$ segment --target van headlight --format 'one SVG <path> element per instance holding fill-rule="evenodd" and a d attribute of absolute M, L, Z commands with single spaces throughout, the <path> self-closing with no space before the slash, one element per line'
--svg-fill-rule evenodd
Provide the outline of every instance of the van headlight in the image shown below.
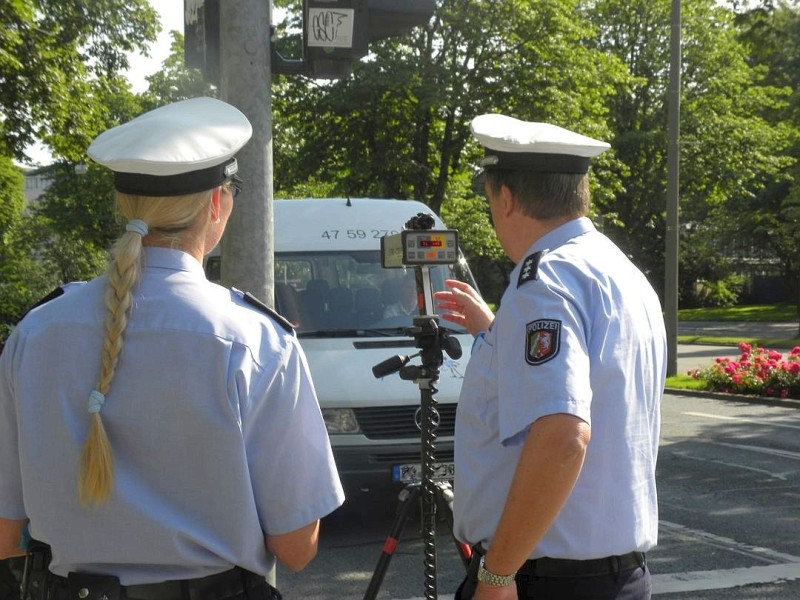
<path fill-rule="evenodd" d="M 358 433 L 360 430 L 353 410 L 349 409 L 322 409 L 322 414 L 327 430 L 329 434 Z"/>

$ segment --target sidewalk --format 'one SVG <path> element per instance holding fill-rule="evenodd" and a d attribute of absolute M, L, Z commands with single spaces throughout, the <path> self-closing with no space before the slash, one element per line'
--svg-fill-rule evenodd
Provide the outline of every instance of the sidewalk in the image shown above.
<path fill-rule="evenodd" d="M 784 338 L 788 339 L 798 337 L 798 322 L 734 322 L 678 321 L 678 335 L 698 335 L 724 337 L 737 337 Z"/>
<path fill-rule="evenodd" d="M 686 321 L 678 323 L 678 335 L 699 335 L 711 337 L 754 338 L 781 338 L 788 339 L 797 337 L 798 324 L 791 322 L 718 322 Z M 685 374 L 688 370 L 710 366 L 717 357 L 725 357 L 738 358 L 740 354 L 738 348 L 735 344 L 728 346 L 697 344 L 678 344 L 677 352 L 678 356 L 678 373 Z M 789 352 L 790 348 L 773 347 L 769 349 L 784 352 Z"/>

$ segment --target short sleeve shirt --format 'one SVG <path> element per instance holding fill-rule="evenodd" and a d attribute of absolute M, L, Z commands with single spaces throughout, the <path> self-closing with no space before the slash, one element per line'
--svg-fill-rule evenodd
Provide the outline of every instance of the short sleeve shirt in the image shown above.
<path fill-rule="evenodd" d="M 208 282 L 197 260 L 178 250 L 147 248 L 140 283 L 136 289 L 117 369 L 101 413 L 114 456 L 115 487 L 109 502 L 96 508 L 82 508 L 77 497 L 78 460 L 90 425 L 87 403 L 98 376 L 103 335 L 105 276 L 84 284 L 30 312 L 15 329 L 0 357 L 0 516 L 10 519 L 30 518 L 31 536 L 52 545 L 51 570 L 59 575 L 80 571 L 118 575 L 124 585 L 206 576 L 237 565 L 263 575 L 275 566 L 265 547 L 264 535 L 291 532 L 331 512 L 343 502 L 343 494 L 306 359 L 294 333 L 283 329 L 274 319 L 246 303 L 240 294 Z"/>
<path fill-rule="evenodd" d="M 646 278 L 613 243 L 597 231 L 588 219 L 580 218 L 555 229 L 536 242 L 525 259 L 516 266 L 491 328 L 475 340 L 457 411 L 455 449 L 455 533 L 460 540 L 490 547 L 523 444 L 532 423 L 543 416 L 560 413 L 575 415 L 590 425 L 592 433 L 582 471 L 566 504 L 531 557 L 587 559 L 650 549 L 656 542 L 658 522 L 655 477 L 660 421 L 659 409 L 665 376 L 666 338 L 660 302 Z"/>

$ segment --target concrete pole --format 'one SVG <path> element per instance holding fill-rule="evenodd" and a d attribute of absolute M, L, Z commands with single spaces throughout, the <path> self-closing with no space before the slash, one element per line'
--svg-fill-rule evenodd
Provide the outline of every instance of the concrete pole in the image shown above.
<path fill-rule="evenodd" d="M 670 84 L 668 110 L 668 134 L 666 220 L 666 231 L 664 304 L 668 349 L 667 376 L 674 376 L 677 372 L 678 289 L 679 259 L 679 174 L 680 152 L 679 141 L 680 119 L 681 61 L 681 0 L 672 0 Z"/>
<path fill-rule="evenodd" d="M 225 0 L 220 3 L 220 97 L 240 109 L 249 119 L 253 127 L 253 135 L 249 143 L 238 153 L 239 175 L 244 181 L 244 189 L 235 200 L 234 208 L 221 244 L 221 279 L 223 285 L 236 287 L 249 292 L 267 304 L 273 306 L 274 261 L 272 200 L 273 196 L 272 118 L 270 46 L 271 0 Z"/>

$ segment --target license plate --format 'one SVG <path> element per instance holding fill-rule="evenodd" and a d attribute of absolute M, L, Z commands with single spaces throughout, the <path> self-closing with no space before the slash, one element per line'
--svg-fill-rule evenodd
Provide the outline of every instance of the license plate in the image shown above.
<path fill-rule="evenodd" d="M 422 479 L 422 465 L 418 463 L 414 464 L 402 464 L 393 466 L 393 481 L 400 482 L 406 483 L 411 482 L 420 482 Z M 454 463 L 450 462 L 433 463 L 433 473 L 432 480 L 437 481 L 451 481 L 454 476 Z"/>

